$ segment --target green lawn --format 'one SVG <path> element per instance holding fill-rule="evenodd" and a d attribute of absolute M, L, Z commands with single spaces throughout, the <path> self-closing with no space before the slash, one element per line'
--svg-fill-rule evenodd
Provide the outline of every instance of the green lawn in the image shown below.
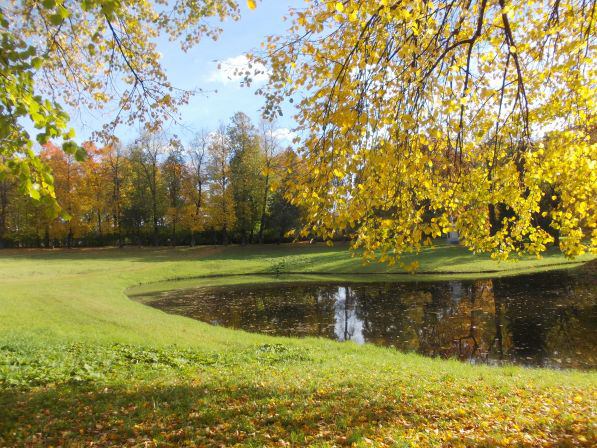
<path fill-rule="evenodd" d="M 302 246 L 241 247 L 112 250 L 0 251 L 0 446 L 33 446 L 128 445 L 133 446 L 262 445 L 453 446 L 594 446 L 596 440 L 597 377 L 594 373 L 516 368 L 477 367 L 452 361 L 433 360 L 378 347 L 316 339 L 274 338 L 214 327 L 183 317 L 168 315 L 129 299 L 126 294 L 168 288 L 167 280 L 197 277 L 192 283 L 210 284 L 269 280 L 263 274 L 278 274 L 296 279 L 350 276 L 364 281 L 383 279 L 410 280 L 507 275 L 536 270 L 574 267 L 591 256 L 572 262 L 554 253 L 542 259 L 526 259 L 511 263 L 498 263 L 450 245 L 421 253 L 421 273 L 414 276 L 380 265 L 363 266 L 342 247 Z"/>

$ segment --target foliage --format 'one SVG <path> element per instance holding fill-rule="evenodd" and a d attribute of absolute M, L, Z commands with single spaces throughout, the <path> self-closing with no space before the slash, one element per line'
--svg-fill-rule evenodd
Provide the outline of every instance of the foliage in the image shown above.
<path fill-rule="evenodd" d="M 264 180 L 262 174 L 265 164 L 263 149 L 258 135 L 248 116 L 243 113 L 237 113 L 232 117 L 231 124 L 227 131 L 227 140 L 231 150 L 230 162 L 230 172 L 232 191 L 234 198 L 235 214 L 237 227 L 241 234 L 242 243 L 247 243 L 249 232 L 252 240 L 253 232 L 256 227 L 263 209 L 262 196 Z"/>
<path fill-rule="evenodd" d="M 355 230 L 355 248 L 363 248 L 365 258 L 396 262 L 404 252 L 418 251 L 437 237 L 455 228 L 468 248 L 502 258 L 522 253 L 541 254 L 554 240 L 564 254 L 572 257 L 595 249 L 597 242 L 597 170 L 597 155 L 595 101 L 595 2 L 580 0 L 529 1 L 511 0 L 375 2 L 360 0 L 330 1 L 310 2 L 305 8 L 292 11 L 292 24 L 287 35 L 271 37 L 265 46 L 266 54 L 252 58 L 271 67 L 270 83 L 259 91 L 267 98 L 265 112 L 271 117 L 281 112 L 280 103 L 301 93 L 296 118 L 303 135 L 300 146 L 304 170 L 288 197 L 307 209 L 308 224 L 305 229 L 329 240 L 348 230 Z"/>
<path fill-rule="evenodd" d="M 43 196 L 51 199 L 53 194 L 52 185 L 53 179 L 50 173 L 33 151 L 33 143 L 29 135 L 22 125 L 22 119 L 29 119 L 35 128 L 40 130 L 36 137 L 38 142 L 45 143 L 52 137 L 64 137 L 66 141 L 63 147 L 65 151 L 83 157 L 80 149 L 71 141 L 72 131 L 66 129 L 68 118 L 59 105 L 41 97 L 35 90 L 34 74 L 43 62 L 35 48 L 27 43 L 25 39 L 9 29 L 10 18 L 1 7 L 0 12 L 0 45 L 2 57 L 0 57 L 0 139 L 2 143 L 0 153 L 0 181 L 10 173 L 18 178 L 20 188 L 34 199 L 39 199 Z"/>
<path fill-rule="evenodd" d="M 0 181 L 10 173 L 16 177 L 19 187 L 35 199 L 43 198 L 54 205 L 52 175 L 33 151 L 34 138 L 27 131 L 28 126 L 39 130 L 34 139 L 44 145 L 51 139 L 64 138 L 63 150 L 81 160 L 86 154 L 73 140 L 74 132 L 68 126 L 69 118 L 60 104 L 78 108 L 101 109 L 109 103 L 116 103 L 120 110 L 105 127 L 103 136 L 108 137 L 114 127 L 121 123 L 143 122 L 148 129 L 155 129 L 166 119 L 170 119 L 180 105 L 186 104 L 192 92 L 175 88 L 168 80 L 161 63 L 156 41 L 160 34 L 167 34 L 171 39 L 179 41 L 184 51 L 196 44 L 204 34 L 216 39 L 220 30 L 209 21 L 214 18 L 238 17 L 238 4 L 231 0 L 173 2 L 90 0 L 70 2 L 56 1 L 11 0 L 0 7 L 0 132 L 2 148 L 0 154 Z"/>
<path fill-rule="evenodd" d="M 160 132 L 143 133 L 132 143 L 124 148 L 116 139 L 110 145 L 99 147 L 89 142 L 83 144 L 88 157 L 77 164 L 74 158 L 50 142 L 42 148 L 39 158 L 53 172 L 55 197 L 62 207 L 63 215 L 55 218 L 53 206 L 20 196 L 15 176 L 8 176 L 0 186 L 0 243 L 9 246 L 56 246 L 126 244 L 191 244 L 212 242 L 218 232 L 223 234 L 221 239 L 253 243 L 257 234 L 261 235 L 260 241 L 281 241 L 288 230 L 299 223 L 299 210 L 282 198 L 291 177 L 292 151 L 280 152 L 271 132 L 259 135 L 246 115 L 238 112 L 227 127 L 213 134 L 203 132 L 185 146 L 177 137 Z"/>

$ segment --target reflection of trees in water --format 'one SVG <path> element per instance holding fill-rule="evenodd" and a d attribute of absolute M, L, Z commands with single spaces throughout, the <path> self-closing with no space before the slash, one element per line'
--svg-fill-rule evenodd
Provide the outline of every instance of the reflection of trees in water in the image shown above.
<path fill-rule="evenodd" d="M 352 287 L 342 286 L 337 289 L 335 308 L 335 334 L 337 339 L 343 341 L 351 340 L 360 343 L 365 342 L 363 331 L 363 322 L 359 317 L 356 308 L 357 296 Z"/>
<path fill-rule="evenodd" d="M 334 338 L 334 307 L 336 300 L 337 286 L 326 286 L 282 285 L 275 288 L 236 287 L 216 288 L 205 290 L 192 290 L 172 293 L 152 303 L 152 306 L 214 324 L 270 334 L 302 336 L 315 335 Z"/>
<path fill-rule="evenodd" d="M 594 281 L 580 280 L 565 273 L 550 273 L 544 275 L 470 282 L 451 282 L 430 284 L 363 286 L 354 288 L 357 317 L 363 321 L 363 334 L 367 342 L 394 346 L 402 350 L 416 351 L 426 355 L 492 362 L 513 361 L 524 364 L 581 367 L 595 366 L 595 344 L 597 312 L 594 296 Z"/>
<path fill-rule="evenodd" d="M 594 276 L 582 277 L 553 272 L 548 274 L 492 280 L 421 283 L 401 283 L 337 285 L 288 284 L 272 286 L 220 288 L 169 293 L 151 304 L 159 308 L 217 324 L 272 334 L 303 336 L 313 335 L 393 346 L 401 350 L 418 352 L 426 355 L 486 361 L 513 361 L 528 364 L 573 367 L 594 367 L 597 318 Z"/>
<path fill-rule="evenodd" d="M 436 285 L 433 289 L 433 300 L 425 309 L 425 318 L 420 340 L 419 352 L 430 356 L 453 357 L 460 359 L 486 359 L 496 339 L 491 332 L 495 327 L 495 321 L 493 317 L 495 310 L 495 304 L 491 280 L 472 282 L 451 282 L 447 285 Z"/>
<path fill-rule="evenodd" d="M 422 323 L 424 305 L 431 300 L 431 294 L 427 291 L 416 289 L 409 285 L 399 284 L 384 284 L 372 286 L 366 285 L 353 287 L 357 317 L 362 321 L 363 335 L 366 341 L 382 345 L 390 345 L 403 350 L 414 351 L 418 346 L 418 329 Z"/>
<path fill-rule="evenodd" d="M 532 276 L 518 277 L 496 280 L 495 284 L 496 294 L 504 298 L 505 318 L 508 324 L 508 330 L 512 338 L 512 347 L 509 353 L 509 358 L 518 362 L 555 367 L 595 367 L 595 341 L 597 337 L 597 305 L 595 301 L 595 277 L 590 274 L 586 276 L 569 275 L 565 272 L 553 272 Z M 534 296 L 529 297 L 529 284 L 532 280 L 531 285 L 540 285 Z"/>

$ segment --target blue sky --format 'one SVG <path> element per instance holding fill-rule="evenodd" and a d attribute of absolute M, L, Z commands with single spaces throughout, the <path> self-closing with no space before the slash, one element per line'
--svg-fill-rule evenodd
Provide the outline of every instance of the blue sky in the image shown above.
<path fill-rule="evenodd" d="M 263 104 L 263 99 L 254 93 L 259 84 L 255 83 L 249 88 L 240 87 L 240 81 L 228 79 L 225 69 L 231 67 L 235 63 L 242 63 L 244 54 L 260 48 L 260 44 L 271 34 L 284 33 L 290 24 L 281 20 L 291 7 L 301 7 L 304 3 L 300 0 L 261 0 L 255 10 L 248 10 L 245 0 L 239 0 L 241 11 L 240 21 L 227 21 L 222 24 L 223 32 L 217 41 L 206 38 L 186 53 L 182 51 L 177 43 L 171 43 L 166 40 L 160 41 L 159 50 L 163 55 L 162 61 L 170 79 L 176 87 L 190 89 L 202 89 L 207 93 L 195 95 L 181 111 L 183 126 L 171 125 L 167 131 L 178 134 L 184 141 L 190 140 L 194 131 L 198 131 L 202 129 L 213 130 L 222 122 L 226 123 L 235 112 L 242 111 L 249 115 L 257 125 L 259 118 L 259 110 Z M 97 126 L 97 118 L 86 114 L 81 111 L 82 115 L 79 120 L 76 113 L 71 113 L 78 140 L 87 139 Z M 280 135 L 286 134 L 294 126 L 292 105 L 287 104 L 284 109 L 284 116 L 278 120 L 277 125 L 280 129 Z M 115 133 L 126 143 L 134 139 L 139 131 L 121 125 Z M 224 70 L 217 71 L 220 61 Z"/>

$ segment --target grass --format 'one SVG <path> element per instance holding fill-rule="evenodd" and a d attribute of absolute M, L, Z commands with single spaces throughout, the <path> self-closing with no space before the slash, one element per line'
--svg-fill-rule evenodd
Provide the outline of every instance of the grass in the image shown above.
<path fill-rule="evenodd" d="M 193 284 L 275 281 L 263 274 L 278 274 L 295 279 L 350 276 L 364 281 L 380 279 L 410 280 L 493 276 L 576 266 L 590 256 L 572 263 L 554 253 L 540 260 L 527 259 L 512 263 L 497 263 L 450 245 L 426 251 L 420 257 L 422 274 L 411 276 L 381 265 L 363 266 L 342 247 L 302 246 L 273 247 L 168 249 L 26 250 L 0 252 L 0 446 L 234 446 L 341 446 L 595 446 L 595 410 L 597 406 L 597 376 L 590 372 L 475 366 L 450 361 L 434 360 L 379 347 L 357 345 L 312 338 L 300 339 L 277 338 L 214 327 L 179 316 L 168 315 L 129 299 L 124 291 L 139 292 L 169 288 L 167 280 L 196 277 Z"/>

